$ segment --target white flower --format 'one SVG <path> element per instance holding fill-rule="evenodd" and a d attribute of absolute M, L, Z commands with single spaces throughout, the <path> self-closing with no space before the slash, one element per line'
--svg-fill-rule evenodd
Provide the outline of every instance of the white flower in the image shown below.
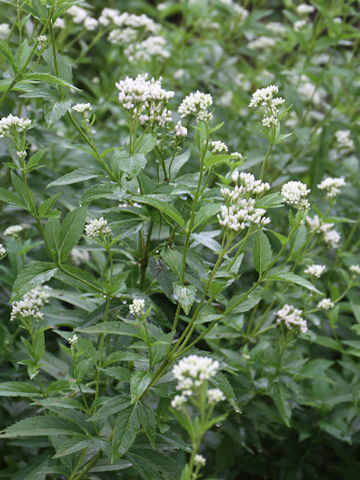
<path fill-rule="evenodd" d="M 141 30 L 143 32 L 155 33 L 159 30 L 160 26 L 154 22 L 151 18 L 144 14 L 140 15 L 130 14 L 127 12 L 120 13 L 118 10 L 109 8 L 104 8 L 101 13 L 99 19 L 99 23 L 104 26 L 108 26 L 111 22 L 118 27 L 123 28 L 129 27 Z"/>
<path fill-rule="evenodd" d="M 299 181 L 290 181 L 283 185 L 281 190 L 281 194 L 285 202 L 289 204 L 297 207 L 298 209 L 303 210 L 307 209 L 311 206 L 306 198 L 310 191 L 307 187 L 307 185 Z"/>
<path fill-rule="evenodd" d="M 318 278 L 320 278 L 320 277 L 324 271 L 325 271 L 326 267 L 325 265 L 314 264 L 309 266 L 303 272 L 309 274 Z"/>
<path fill-rule="evenodd" d="M 175 133 L 176 137 L 186 137 L 188 132 L 187 128 L 182 125 L 182 124 L 180 120 L 175 126 Z"/>
<path fill-rule="evenodd" d="M 277 125 L 279 120 L 279 106 L 286 101 L 281 97 L 275 97 L 278 92 L 278 87 L 274 85 L 269 85 L 271 86 L 265 88 L 256 90 L 251 99 L 249 106 L 251 108 L 260 109 L 263 113 L 262 125 L 269 128 Z"/>
<path fill-rule="evenodd" d="M 327 196 L 331 198 L 337 196 L 340 192 L 340 188 L 344 186 L 345 186 L 345 181 L 344 177 L 333 178 L 331 177 L 327 177 L 319 184 L 317 186 L 320 190 L 324 190 L 323 189 L 327 190 Z"/>
<path fill-rule="evenodd" d="M 226 144 L 224 142 L 218 141 L 211 141 L 210 145 L 212 150 L 212 153 L 217 153 L 228 152 L 228 148 Z"/>
<path fill-rule="evenodd" d="M 306 26 L 308 22 L 306 21 L 308 20 L 299 20 L 295 22 L 294 23 L 294 29 L 297 33 L 298 32 Z"/>
<path fill-rule="evenodd" d="M 356 274 L 360 274 L 360 265 L 356 265 L 358 264 L 350 266 L 350 270 L 351 272 Z"/>
<path fill-rule="evenodd" d="M 30 319 L 40 320 L 44 317 L 40 311 L 40 308 L 46 304 L 50 295 L 50 287 L 41 287 L 39 286 L 25 294 L 21 300 L 13 303 L 12 306 L 10 321 L 19 320 L 25 320 Z"/>
<path fill-rule="evenodd" d="M 182 118 L 189 116 L 195 116 L 197 122 L 201 121 L 206 122 L 212 120 L 212 113 L 208 111 L 209 107 L 213 104 L 212 96 L 210 94 L 206 94 L 199 91 L 197 91 L 188 95 L 182 102 L 179 107 L 178 111 Z"/>
<path fill-rule="evenodd" d="M 142 299 L 134 299 L 132 303 L 129 307 L 129 312 L 133 315 L 135 316 L 140 315 L 142 314 L 145 308 L 145 301 Z"/>
<path fill-rule="evenodd" d="M 342 22 L 342 18 L 338 17 L 334 17 L 333 19 L 334 23 L 339 24 L 343 23 Z"/>
<path fill-rule="evenodd" d="M 78 337 L 75 333 L 69 340 L 70 345 L 72 346 L 77 344 L 78 340 Z"/>
<path fill-rule="evenodd" d="M 316 8 L 311 5 L 305 4 L 301 4 L 297 6 L 296 10 L 298 14 L 304 14 L 306 15 L 311 13 L 314 12 L 315 9 Z"/>
<path fill-rule="evenodd" d="M 170 57 L 169 51 L 164 48 L 167 42 L 164 37 L 158 36 L 151 36 L 141 42 L 133 43 L 126 48 L 124 52 L 130 63 L 134 63 L 141 62 L 141 61 L 148 62 L 152 60 L 155 56 L 159 60 L 165 59 Z"/>
<path fill-rule="evenodd" d="M 341 238 L 339 233 L 335 230 L 322 230 L 324 234 L 324 239 L 327 244 L 332 248 L 337 248 Z"/>
<path fill-rule="evenodd" d="M 19 233 L 23 231 L 26 227 L 23 225 L 12 225 L 14 226 L 9 226 L 9 227 L 5 229 L 4 234 L 6 236 L 12 236 L 15 238 L 17 237 Z"/>
<path fill-rule="evenodd" d="M 240 161 L 241 160 L 243 160 L 243 155 L 241 153 L 237 152 L 235 152 L 231 153 L 231 155 L 232 159 Z"/>
<path fill-rule="evenodd" d="M 79 103 L 72 106 L 72 110 L 73 110 L 79 113 L 84 113 L 92 110 L 91 104 L 89 103 Z"/>
<path fill-rule="evenodd" d="M 193 390 L 199 387 L 206 381 L 215 376 L 219 367 L 219 362 L 208 357 L 203 357 L 196 355 L 191 355 L 180 360 L 178 364 L 173 367 L 173 374 L 177 382 L 177 390 L 181 390 L 186 395 L 193 395 Z"/>
<path fill-rule="evenodd" d="M 135 79 L 128 77 L 121 81 L 115 84 L 119 92 L 118 98 L 121 105 L 133 119 L 137 118 L 142 125 L 151 126 L 157 126 L 164 127 L 172 121 L 171 113 L 166 107 L 169 100 L 174 96 L 174 92 L 163 89 L 161 85 L 162 77 L 157 80 L 153 79 L 147 80 L 148 74 L 138 75 Z"/>
<path fill-rule="evenodd" d="M 110 32 L 109 36 L 108 37 L 109 42 L 113 44 L 120 44 L 129 43 L 135 40 L 137 40 L 136 39 L 138 35 L 138 31 L 132 28 L 126 28 L 124 29 L 116 29 Z"/>
<path fill-rule="evenodd" d="M 70 251 L 70 256 L 72 261 L 76 266 L 80 266 L 81 264 L 89 261 L 90 257 L 89 253 L 85 250 L 74 248 Z"/>
<path fill-rule="evenodd" d="M 104 8 L 101 13 L 100 17 L 99 18 L 99 23 L 104 26 L 108 26 L 113 20 L 115 18 L 119 16 L 119 11 L 115 9 L 105 8 Z"/>
<path fill-rule="evenodd" d="M 72 18 L 73 22 L 79 24 L 85 21 L 85 20 L 88 16 L 87 11 L 84 9 L 80 7 L 76 6 L 72 6 L 65 12 L 68 14 L 72 16 Z"/>
<path fill-rule="evenodd" d="M 0 259 L 4 257 L 5 256 L 7 252 L 5 248 L 1 242 L 0 245 Z"/>
<path fill-rule="evenodd" d="M 324 298 L 317 304 L 317 308 L 318 308 L 322 310 L 329 310 L 333 308 L 334 308 L 335 304 L 328 298 Z"/>
<path fill-rule="evenodd" d="M 171 400 L 171 404 L 172 408 L 179 410 L 180 410 L 187 400 L 187 396 L 182 393 L 181 395 L 176 395 L 172 401 Z"/>
<path fill-rule="evenodd" d="M 322 102 L 322 98 L 317 88 L 317 86 L 310 82 L 308 78 L 304 75 L 300 75 L 300 84 L 298 87 L 298 92 L 300 96 L 316 105 L 320 104 Z"/>
<path fill-rule="evenodd" d="M 65 26 L 65 22 L 63 18 L 58 17 L 55 22 L 54 21 L 53 27 L 56 28 L 64 29 L 66 25 Z"/>
<path fill-rule="evenodd" d="M 206 462 L 206 461 L 205 457 L 199 454 L 196 454 L 194 457 L 194 465 L 197 467 L 201 467 L 205 466 Z"/>
<path fill-rule="evenodd" d="M 251 50 L 263 49 L 273 47 L 276 43 L 275 39 L 265 36 L 261 36 L 256 39 L 248 43 L 247 47 Z"/>
<path fill-rule="evenodd" d="M 31 124 L 31 120 L 26 118 L 21 118 L 10 114 L 6 117 L 2 117 L 0 120 L 0 139 L 5 135 L 11 134 L 11 130 L 14 129 L 18 132 L 22 132 L 29 128 Z"/>
<path fill-rule="evenodd" d="M 279 22 L 268 22 L 270 23 L 266 24 L 266 28 L 272 32 L 278 35 L 282 35 L 282 34 L 286 33 L 286 28 Z"/>
<path fill-rule="evenodd" d="M 98 26 L 98 22 L 96 19 L 89 16 L 88 16 L 85 18 L 84 25 L 86 29 L 86 30 L 91 31 L 95 30 Z"/>
<path fill-rule="evenodd" d="M 21 160 L 25 160 L 26 156 L 27 156 L 27 152 L 25 150 L 23 151 L 18 151 L 16 152 L 19 159 Z"/>
<path fill-rule="evenodd" d="M 354 147 L 354 143 L 352 139 L 350 137 L 351 132 L 348 130 L 340 130 L 335 133 L 335 135 L 340 148 L 353 149 Z"/>
<path fill-rule="evenodd" d="M 220 402 L 225 400 L 225 397 L 223 393 L 220 389 L 216 388 L 214 389 L 210 389 L 207 391 L 207 395 L 208 401 L 211 405 L 213 405 Z"/>
<path fill-rule="evenodd" d="M 2 23 L 1 25 L 0 23 L 0 36 L 3 37 L 7 37 L 9 35 L 10 31 L 10 25 L 6 23 Z"/>
<path fill-rule="evenodd" d="M 47 42 L 47 36 L 45 35 L 39 35 L 37 38 L 38 47 L 36 47 L 40 50 L 44 48 Z"/>
<path fill-rule="evenodd" d="M 292 330 L 298 331 L 301 333 L 306 333 L 307 329 L 307 324 L 306 320 L 301 317 L 302 313 L 302 310 L 298 309 L 291 305 L 285 304 L 283 308 L 277 312 L 277 323 L 279 324 L 281 323 L 285 325 L 287 329 Z"/>
<path fill-rule="evenodd" d="M 111 228 L 107 226 L 107 221 L 102 217 L 98 218 L 100 219 L 95 219 L 89 222 L 85 227 L 85 233 L 87 237 L 94 238 L 98 237 L 101 235 L 110 235 L 111 233 Z"/>

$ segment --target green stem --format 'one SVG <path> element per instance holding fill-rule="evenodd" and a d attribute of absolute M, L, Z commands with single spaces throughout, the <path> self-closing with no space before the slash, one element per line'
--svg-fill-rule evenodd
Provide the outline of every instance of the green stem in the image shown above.
<path fill-rule="evenodd" d="M 263 161 L 260 173 L 260 180 L 263 180 L 265 172 L 266 165 L 269 158 L 274 145 L 274 132 L 272 135 L 272 140 L 269 145 L 264 161 Z"/>
<path fill-rule="evenodd" d="M 101 370 L 102 366 L 104 349 L 105 343 L 105 332 L 103 332 L 102 334 L 101 332 L 100 343 L 100 348 L 99 359 L 97 367 L 96 382 L 96 389 L 94 403 L 95 403 L 98 397 L 99 393 L 99 389 L 101 374 Z M 106 323 L 107 321 L 109 310 L 110 302 L 110 298 L 111 297 L 107 296 L 106 299 L 103 323 Z M 96 406 L 94 409 L 94 414 L 96 411 Z"/>

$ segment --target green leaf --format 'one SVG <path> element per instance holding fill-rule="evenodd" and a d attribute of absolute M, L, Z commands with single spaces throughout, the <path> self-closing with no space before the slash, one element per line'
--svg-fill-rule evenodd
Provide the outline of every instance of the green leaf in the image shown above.
<path fill-rule="evenodd" d="M 65 261 L 70 252 L 76 245 L 80 239 L 82 237 L 86 220 L 87 208 L 83 206 L 76 209 L 68 213 L 63 222 L 61 226 L 59 246 L 59 256 L 61 261 Z"/>
<path fill-rule="evenodd" d="M 113 432 L 112 447 L 112 461 L 114 461 L 123 455 L 127 452 L 134 442 L 139 429 L 139 423 L 137 411 L 139 406 L 136 404 L 128 407 L 122 411 L 121 415 L 118 416 Z"/>
<path fill-rule="evenodd" d="M 99 184 L 91 186 L 82 196 L 80 201 L 84 204 L 88 204 L 95 200 L 100 199 L 106 199 L 115 200 L 119 201 L 123 199 L 126 193 L 125 189 L 120 187 L 117 183 L 111 182 Z"/>
<path fill-rule="evenodd" d="M 267 277 L 267 280 L 271 281 L 275 280 L 276 281 L 283 281 L 293 283 L 301 286 L 315 293 L 320 295 L 324 295 L 324 294 L 308 281 L 305 279 L 291 272 L 280 272 L 279 274 L 273 275 Z"/>
<path fill-rule="evenodd" d="M 180 478 L 181 474 L 182 465 L 170 458 L 169 456 L 152 449 L 140 448 L 142 449 L 132 449 L 127 456 L 136 470 L 140 474 L 139 478 L 143 480 L 177 480 Z"/>
<path fill-rule="evenodd" d="M 235 411 L 237 413 L 241 413 L 241 411 L 234 391 L 230 383 L 227 378 L 222 372 L 218 372 L 215 377 L 214 377 L 209 381 L 222 391 L 228 401 Z"/>
<path fill-rule="evenodd" d="M 23 382 L 19 382 L 13 381 L 15 382 L 8 382 L 0 383 L 0 396 L 13 397 L 28 397 L 32 398 L 32 397 L 41 395 L 39 391 L 32 385 L 28 383 Z"/>
<path fill-rule="evenodd" d="M 51 209 L 61 194 L 61 192 L 57 194 L 52 196 L 47 199 L 39 206 L 38 213 L 40 218 L 49 218 L 47 217 L 52 213 L 58 213 L 56 212 L 50 212 Z"/>
<path fill-rule="evenodd" d="M 144 392 L 148 386 L 152 378 L 151 374 L 144 370 L 137 370 L 132 376 L 130 380 L 130 384 L 131 400 L 133 402 L 139 399 Z"/>
<path fill-rule="evenodd" d="M 77 91 L 81 91 L 81 90 L 70 83 L 64 80 L 53 75 L 51 75 L 47 73 L 42 73 L 36 72 L 38 73 L 30 73 L 26 75 L 25 75 L 24 79 L 37 82 L 37 81 L 68 87 Z"/>
<path fill-rule="evenodd" d="M 177 283 L 174 287 L 174 299 L 180 304 L 184 311 L 186 315 L 188 315 L 194 302 L 196 298 L 196 294 L 197 290 L 193 285 L 189 285 L 185 286 Z"/>
<path fill-rule="evenodd" d="M 23 180 L 17 175 L 16 175 L 12 170 L 10 174 L 12 182 L 12 183 L 17 194 L 20 199 L 22 204 L 27 208 L 30 213 L 32 209 L 30 201 L 28 196 L 29 194 L 33 201 L 33 203 L 35 203 L 33 198 L 31 192 L 26 190 Z"/>
<path fill-rule="evenodd" d="M 59 246 L 61 227 L 60 221 L 56 218 L 50 218 L 47 222 L 44 230 L 46 239 L 50 247 L 55 254 L 58 255 L 59 251 Z"/>
<path fill-rule="evenodd" d="M 27 418 L 16 423 L 7 428 L 4 432 L 1 433 L 0 438 L 12 438 L 23 437 L 38 436 L 61 435 L 73 435 L 71 436 L 82 434 L 81 429 L 74 423 L 61 417 L 49 414 Z"/>
<path fill-rule="evenodd" d="M 156 144 L 156 136 L 152 134 L 144 134 L 137 142 L 135 148 L 135 153 L 138 154 L 146 154 L 153 150 Z"/>
<path fill-rule="evenodd" d="M 61 186 L 68 185 L 85 181 L 91 179 L 96 178 L 100 175 L 99 171 L 93 169 L 89 167 L 83 168 L 76 169 L 69 173 L 64 175 L 48 184 L 46 188 L 57 186 Z"/>
<path fill-rule="evenodd" d="M 260 230 L 255 235 L 255 240 L 253 249 L 253 253 L 254 265 L 256 270 L 260 275 L 264 272 L 271 263 L 272 257 L 272 251 L 270 243 L 265 233 Z"/>
<path fill-rule="evenodd" d="M 46 105 L 45 110 L 45 120 L 48 128 L 55 124 L 57 122 L 65 115 L 72 104 L 72 100 L 65 100 L 67 101 L 62 101 L 51 104 Z"/>
<path fill-rule="evenodd" d="M 117 178 L 119 178 L 121 172 L 125 173 L 129 178 L 137 177 L 140 173 L 145 167 L 147 163 L 146 157 L 142 154 L 138 153 L 131 155 L 125 149 L 120 151 L 115 151 L 111 161 L 111 167 L 113 171 Z"/>
<path fill-rule="evenodd" d="M 2 56 L 8 60 L 10 64 L 14 67 L 16 67 L 16 63 L 13 55 L 11 50 L 6 41 L 0 39 L 0 52 L 1 56 Z"/>
<path fill-rule="evenodd" d="M 78 327 L 77 330 L 78 332 L 87 333 L 104 333 L 117 335 L 134 337 L 138 338 L 143 339 L 143 336 L 140 331 L 135 325 L 127 324 L 123 322 L 117 321 L 109 321 L 105 323 L 101 323 L 88 327 Z"/>
<path fill-rule="evenodd" d="M 27 265 L 21 270 L 16 279 L 13 286 L 12 292 L 11 301 L 15 301 L 19 300 L 22 296 L 32 289 L 48 281 L 55 275 L 58 270 L 57 266 L 53 263 L 49 262 L 34 261 Z"/>
<path fill-rule="evenodd" d="M 173 219 L 176 223 L 182 227 L 184 227 L 184 221 L 180 213 L 174 206 L 163 200 L 156 197 L 156 195 L 145 195 L 137 197 L 133 197 L 133 200 L 136 202 L 145 204 L 153 207 L 161 211 L 165 215 Z"/>
<path fill-rule="evenodd" d="M 118 395 L 113 397 L 106 399 L 102 402 L 102 405 L 96 412 L 88 421 L 103 421 L 107 419 L 111 415 L 113 415 L 123 410 L 129 406 L 129 401 L 124 399 L 122 395 Z"/>
<path fill-rule="evenodd" d="M 26 164 L 26 172 L 29 173 L 34 170 L 41 167 L 40 166 L 39 164 L 46 153 L 46 149 L 43 149 L 39 150 L 30 157 Z"/>
<path fill-rule="evenodd" d="M 205 158 L 205 164 L 206 168 L 212 167 L 218 165 L 228 162 L 231 158 L 231 155 L 225 154 L 211 154 Z"/>
<path fill-rule="evenodd" d="M 288 400 L 287 399 L 286 391 L 281 384 L 275 384 L 272 393 L 272 397 L 277 407 L 279 412 L 287 427 L 291 427 L 290 423 L 291 415 L 291 408 Z"/>
<path fill-rule="evenodd" d="M 178 250 L 167 248 L 163 248 L 161 251 L 161 256 L 165 261 L 172 271 L 178 275 L 179 279 L 181 279 L 182 269 L 182 255 Z"/>
<path fill-rule="evenodd" d="M 25 208 L 26 204 L 21 200 L 17 197 L 17 195 L 3 188 L 0 188 L 0 201 L 7 203 L 14 204 L 20 207 Z"/>
<path fill-rule="evenodd" d="M 153 448 L 155 448 L 156 432 L 156 422 L 155 415 L 153 409 L 146 405 L 139 402 L 138 411 L 138 416 L 140 423 L 146 434 Z"/>
<path fill-rule="evenodd" d="M 230 310 L 231 310 L 230 314 L 235 314 L 244 313 L 250 310 L 258 304 L 262 298 L 261 294 L 254 292 L 242 301 L 239 305 L 234 308 L 232 307 L 245 295 L 239 295 L 231 298 L 228 304 L 226 309 L 225 314 Z"/>

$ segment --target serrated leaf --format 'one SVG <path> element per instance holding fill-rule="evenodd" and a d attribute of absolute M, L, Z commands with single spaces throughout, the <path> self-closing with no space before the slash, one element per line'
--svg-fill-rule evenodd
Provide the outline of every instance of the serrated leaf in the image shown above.
<path fill-rule="evenodd" d="M 290 423 L 291 415 L 291 408 L 288 400 L 287 399 L 286 391 L 281 384 L 275 384 L 272 393 L 272 397 L 276 405 L 281 416 L 285 423 L 289 428 L 291 427 Z"/>
<path fill-rule="evenodd" d="M 268 275 L 267 280 L 271 281 L 272 280 L 280 281 L 284 281 L 296 284 L 301 286 L 315 293 L 320 295 L 324 295 L 324 294 L 308 281 L 305 279 L 291 272 L 281 272 L 274 275 L 269 276 Z"/>
<path fill-rule="evenodd" d="M 63 434 L 72 436 L 82 434 L 82 431 L 72 422 L 58 416 L 47 414 L 46 415 L 27 418 L 16 423 L 5 429 L 5 431 L 0 433 L 0 438 L 14 438 L 21 437 L 40 436 L 59 435 Z"/>
<path fill-rule="evenodd" d="M 136 404 L 128 407 L 122 411 L 121 415 L 118 416 L 113 432 L 112 445 L 112 461 L 116 460 L 127 452 L 134 442 L 139 429 L 139 423 L 137 411 L 139 406 Z"/>
<path fill-rule="evenodd" d="M 156 136 L 152 134 L 144 134 L 137 142 L 135 148 L 135 153 L 142 154 L 146 154 L 153 150 L 156 144 Z"/>
<path fill-rule="evenodd" d="M 23 382 L 19 382 L 13 381 L 15 382 L 8 382 L 0 383 L 0 396 L 13 397 L 31 397 L 29 398 L 35 397 L 41 395 L 37 388 L 32 385 L 28 383 Z"/>
<path fill-rule="evenodd" d="M 177 283 L 174 287 L 174 293 L 173 295 L 175 300 L 180 304 L 186 315 L 188 315 L 194 302 L 196 298 L 196 294 L 197 290 L 193 285 L 189 285 L 185 286 Z"/>
<path fill-rule="evenodd" d="M 132 376 L 130 380 L 130 384 L 131 400 L 133 402 L 141 397 L 144 392 L 149 384 L 152 378 L 151 374 L 144 370 L 137 370 Z"/>
<path fill-rule="evenodd" d="M 272 255 L 272 251 L 270 243 L 265 233 L 260 230 L 256 233 L 255 238 L 253 250 L 253 254 L 254 264 L 256 270 L 260 275 L 264 272 L 271 263 Z"/>
<path fill-rule="evenodd" d="M 46 188 L 57 186 L 61 186 L 68 185 L 85 181 L 91 179 L 96 178 L 100 175 L 98 171 L 94 170 L 94 171 L 90 168 L 79 168 L 69 173 L 64 175 L 56 180 L 53 181 L 46 186 Z"/>
<path fill-rule="evenodd" d="M 34 261 L 27 265 L 21 270 L 16 279 L 13 286 L 12 292 L 11 301 L 15 301 L 19 300 L 22 296 L 32 289 L 48 281 L 55 275 L 58 270 L 57 266 L 51 262 L 46 262 Z"/>
<path fill-rule="evenodd" d="M 136 202 L 148 205 L 153 207 L 157 209 L 167 216 L 172 219 L 182 227 L 184 227 L 184 221 L 180 213 L 174 206 L 163 200 L 155 197 L 157 195 L 144 195 L 137 197 L 133 197 L 133 200 Z"/>
<path fill-rule="evenodd" d="M 53 104 L 50 104 L 46 105 L 45 110 L 45 119 L 47 126 L 47 127 L 51 127 L 53 125 L 58 121 L 65 115 L 72 104 L 72 100 L 67 100 L 65 101 L 57 102 Z"/>
<path fill-rule="evenodd" d="M 76 245 L 82 236 L 83 234 L 86 219 L 87 209 L 86 207 L 80 207 L 68 213 L 63 222 L 61 226 L 59 245 L 59 256 L 61 261 L 65 261 L 70 252 Z"/>

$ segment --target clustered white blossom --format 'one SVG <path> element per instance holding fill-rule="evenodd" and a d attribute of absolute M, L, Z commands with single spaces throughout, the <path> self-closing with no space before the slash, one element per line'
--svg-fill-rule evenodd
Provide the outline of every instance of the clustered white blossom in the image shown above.
<path fill-rule="evenodd" d="M 132 315 L 137 316 L 142 314 L 145 308 L 145 303 L 144 299 L 134 299 L 132 303 L 129 307 L 129 311 Z"/>
<path fill-rule="evenodd" d="M 154 22 L 151 18 L 144 14 L 139 15 L 131 14 L 127 12 L 120 13 L 118 10 L 109 8 L 104 8 L 101 13 L 99 19 L 99 23 L 104 26 L 108 26 L 111 23 L 120 28 L 124 28 L 128 27 L 136 29 L 140 29 L 151 33 L 155 33 L 160 29 L 159 25 Z"/>
<path fill-rule="evenodd" d="M 239 5 L 232 0 L 220 0 L 223 4 L 231 6 L 235 11 L 235 12 L 239 17 L 240 15 L 241 20 L 245 20 L 249 14 L 248 10 L 247 10 L 243 7 L 240 5 Z"/>
<path fill-rule="evenodd" d="M 79 113 L 84 113 L 90 111 L 92 108 L 90 103 L 79 103 L 72 106 L 72 110 L 73 110 Z"/>
<path fill-rule="evenodd" d="M 87 16 L 85 19 L 84 24 L 86 30 L 90 31 L 94 31 L 98 26 L 98 22 L 95 18 Z"/>
<path fill-rule="evenodd" d="M 282 35 L 282 34 L 286 33 L 286 28 L 279 22 L 268 22 L 270 23 L 266 24 L 266 28 L 272 32 L 278 35 Z"/>
<path fill-rule="evenodd" d="M 255 50 L 268 48 L 273 47 L 276 43 L 275 39 L 270 37 L 264 36 L 260 36 L 254 40 L 249 42 L 247 46 L 250 50 Z"/>
<path fill-rule="evenodd" d="M 112 30 L 109 34 L 108 39 L 110 43 L 115 44 L 120 44 L 129 43 L 137 39 L 138 34 L 137 30 L 136 30 L 132 28 L 125 28 L 123 29 L 118 29 Z"/>
<path fill-rule="evenodd" d="M 179 107 L 178 111 L 182 118 L 188 116 L 192 116 L 196 117 L 196 121 L 199 122 L 201 121 L 206 122 L 211 120 L 213 116 L 211 112 L 208 111 L 209 107 L 213 104 L 213 100 L 210 94 L 203 93 L 199 91 L 195 91 L 188 95 L 182 102 Z"/>
<path fill-rule="evenodd" d="M 50 297 L 50 287 L 41 287 L 39 286 L 25 294 L 21 300 L 13 303 L 11 312 L 10 321 L 20 320 L 18 321 L 35 319 L 36 321 L 43 319 L 43 314 L 40 312 L 40 308 L 44 306 L 48 301 L 49 296 Z"/>
<path fill-rule="evenodd" d="M 171 406 L 176 409 L 181 408 L 186 402 L 188 397 L 193 395 L 198 388 L 201 387 L 204 382 L 215 376 L 219 367 L 219 362 L 208 357 L 203 357 L 196 355 L 191 355 L 180 360 L 178 364 L 173 367 L 173 374 L 177 382 L 177 390 L 181 391 L 181 395 L 176 395 L 172 401 Z"/>
<path fill-rule="evenodd" d="M 235 170 L 232 174 L 232 179 L 236 185 L 232 190 L 228 187 L 220 189 L 227 205 L 221 205 L 221 215 L 217 215 L 220 225 L 235 231 L 243 230 L 252 223 L 253 224 L 262 226 L 266 225 L 270 222 L 269 218 L 264 216 L 267 210 L 255 207 L 256 199 L 251 197 L 261 194 L 270 189 L 270 185 L 259 180 L 255 180 L 255 178 L 252 174 Z"/>
<path fill-rule="evenodd" d="M 23 159 L 24 161 L 27 155 L 27 152 L 24 150 L 22 151 L 18 151 L 16 152 L 19 159 L 23 161 Z"/>
<path fill-rule="evenodd" d="M 272 127 L 278 125 L 279 119 L 279 106 L 285 102 L 285 99 L 281 97 L 276 97 L 278 91 L 278 87 L 274 85 L 267 86 L 269 87 L 256 90 L 251 99 L 249 106 L 250 108 L 261 109 L 264 115 L 262 121 L 263 126 L 268 127 Z"/>
<path fill-rule="evenodd" d="M 212 141 L 210 145 L 212 153 L 217 153 L 228 152 L 228 148 L 226 144 L 224 142 L 218 141 Z"/>
<path fill-rule="evenodd" d="M 69 340 L 69 344 L 72 346 L 77 344 L 78 341 L 78 337 L 75 333 Z"/>
<path fill-rule="evenodd" d="M 318 215 L 316 215 L 312 218 L 308 216 L 306 218 L 306 222 L 310 229 L 311 233 L 318 233 L 323 234 L 324 242 L 332 248 L 337 248 L 341 237 L 337 230 L 333 228 L 335 223 L 325 223 L 320 219 Z"/>
<path fill-rule="evenodd" d="M 31 126 L 31 120 L 27 118 L 23 118 L 15 116 L 10 114 L 6 117 L 2 117 L 0 120 L 0 138 L 4 137 L 4 135 L 9 135 L 13 129 L 18 132 L 23 132 Z"/>
<path fill-rule="evenodd" d="M 330 298 L 324 298 L 317 304 L 317 308 L 321 309 L 322 310 L 329 310 L 333 308 L 334 308 L 335 304 L 332 302 Z"/>
<path fill-rule="evenodd" d="M 237 152 L 235 152 L 231 153 L 231 155 L 232 159 L 240 161 L 241 160 L 243 160 L 243 155 L 241 153 Z"/>
<path fill-rule="evenodd" d="M 45 35 L 39 35 L 37 38 L 38 45 L 38 49 L 42 50 L 45 46 L 47 42 L 47 36 Z"/>
<path fill-rule="evenodd" d="M 351 272 L 356 274 L 360 274 L 360 265 L 356 265 L 358 264 L 350 266 L 350 270 Z"/>
<path fill-rule="evenodd" d="M 200 454 L 196 454 L 194 457 L 194 465 L 197 467 L 201 467 L 205 466 L 206 462 L 206 460 L 204 456 Z"/>
<path fill-rule="evenodd" d="M 167 102 L 176 94 L 172 91 L 167 91 L 161 87 L 162 78 L 147 80 L 148 74 L 140 74 L 135 79 L 128 77 L 115 84 L 119 92 L 118 96 L 120 103 L 132 119 L 138 119 L 141 124 L 145 125 L 165 127 L 171 120 L 171 111 L 166 108 Z"/>
<path fill-rule="evenodd" d="M 348 130 L 340 130 L 335 133 L 335 135 L 340 148 L 353 149 L 354 147 L 354 143 L 352 139 L 350 137 L 351 132 Z"/>
<path fill-rule="evenodd" d="M 0 26 L 0 36 L 5 37 L 9 35 L 10 31 L 10 25 L 6 23 L 1 23 Z"/>
<path fill-rule="evenodd" d="M 345 181 L 344 177 L 332 178 L 334 177 L 326 177 L 321 183 L 316 186 L 321 190 L 326 190 L 327 192 L 327 196 L 331 198 L 335 197 L 336 196 L 340 193 L 340 188 L 344 186 L 345 186 Z"/>
<path fill-rule="evenodd" d="M 92 220 L 85 226 L 85 235 L 91 238 L 96 238 L 100 236 L 101 235 L 107 235 L 111 234 L 111 229 L 108 225 L 106 220 L 102 217 L 100 217 L 100 218 Z"/>
<path fill-rule="evenodd" d="M 297 33 L 298 32 L 304 28 L 307 24 L 308 22 L 306 20 L 302 19 L 303 20 L 298 20 L 294 22 L 294 29 Z"/>
<path fill-rule="evenodd" d="M 317 278 L 321 278 L 320 277 L 324 271 L 325 271 L 326 267 L 325 265 L 314 264 L 309 266 L 304 270 L 304 272 Z"/>
<path fill-rule="evenodd" d="M 88 15 L 87 11 L 84 9 L 80 7 L 76 6 L 72 6 L 65 12 L 71 16 L 74 23 L 79 24 L 84 22 Z"/>
<path fill-rule="evenodd" d="M 292 330 L 298 331 L 301 333 L 306 333 L 307 329 L 307 323 L 305 319 L 301 317 L 302 313 L 302 310 L 298 309 L 291 305 L 285 304 L 283 308 L 277 312 L 277 323 L 285 325 L 287 329 Z"/>
<path fill-rule="evenodd" d="M 60 17 L 58 17 L 55 21 L 53 25 L 54 28 L 57 28 L 64 29 L 66 25 L 64 19 Z"/>
<path fill-rule="evenodd" d="M 0 245 L 0 259 L 4 257 L 6 254 L 7 253 L 5 248 L 1 242 Z"/>
<path fill-rule="evenodd" d="M 176 123 L 175 128 L 175 133 L 176 137 L 186 137 L 188 132 L 187 128 L 182 125 L 181 121 L 180 121 Z"/>
<path fill-rule="evenodd" d="M 307 185 L 299 181 L 290 181 L 282 186 L 281 190 L 281 194 L 285 202 L 296 207 L 301 210 L 309 209 L 310 205 L 306 197 L 310 193 L 310 189 L 307 188 Z"/>
<path fill-rule="evenodd" d="M 164 48 L 167 42 L 164 37 L 158 36 L 150 36 L 143 41 L 130 44 L 125 50 L 125 54 L 129 62 L 133 63 L 142 62 L 140 61 L 149 62 L 154 56 L 158 60 L 165 59 L 170 57 L 169 51 Z"/>
<path fill-rule="evenodd" d="M 314 104 L 317 105 L 322 102 L 322 98 L 317 86 L 312 83 L 306 75 L 300 75 L 300 83 L 297 87 L 298 94 L 305 100 L 310 101 Z M 299 79 L 295 76 L 293 81 L 299 82 Z"/>
<path fill-rule="evenodd" d="M 14 225 L 7 227 L 4 232 L 4 235 L 7 236 L 11 236 L 15 238 L 17 237 L 19 233 L 23 231 L 26 227 L 23 225 Z"/>
<path fill-rule="evenodd" d="M 225 400 L 225 396 L 221 390 L 217 388 L 213 388 L 215 389 L 210 389 L 207 391 L 207 395 L 208 401 L 210 405 L 214 405 L 220 402 Z"/>
<path fill-rule="evenodd" d="M 307 15 L 313 12 L 314 12 L 315 8 L 314 6 L 310 5 L 304 3 L 297 6 L 296 10 L 298 14 L 303 15 Z"/>
<path fill-rule="evenodd" d="M 74 264 L 74 265 L 79 266 L 83 263 L 87 262 L 90 260 L 90 256 L 88 252 L 85 250 L 80 249 L 76 248 L 73 248 L 70 253 L 70 255 L 71 259 Z"/>

